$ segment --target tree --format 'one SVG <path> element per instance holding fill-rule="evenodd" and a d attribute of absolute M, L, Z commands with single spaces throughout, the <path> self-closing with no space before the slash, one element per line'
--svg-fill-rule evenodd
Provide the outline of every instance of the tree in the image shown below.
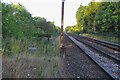
<path fill-rule="evenodd" d="M 9 37 L 13 36 L 17 38 L 20 37 L 24 36 L 25 35 L 29 36 L 28 35 L 30 34 L 27 34 L 29 30 L 27 29 L 33 26 L 33 19 L 30 13 L 28 12 L 27 11 L 22 5 L 18 4 L 10 4 L 2 3 L 2 16 L 3 30 L 3 37 L 6 38 L 4 37 Z"/>
<path fill-rule="evenodd" d="M 80 5 L 80 7 L 79 7 L 77 12 L 76 13 L 76 17 L 77 27 L 79 27 L 78 29 L 82 32 L 89 33 L 93 33 L 97 31 L 98 32 L 114 32 L 112 31 L 116 32 L 120 31 L 120 30 L 119 26 L 120 27 L 118 22 L 120 19 L 120 17 L 118 16 L 120 12 L 120 6 L 119 4 L 120 2 L 99 2 L 101 3 L 96 2 L 92 2 L 87 5 L 89 6 L 84 6 Z"/>
<path fill-rule="evenodd" d="M 120 7 L 118 2 L 106 2 L 108 3 L 104 2 L 103 2 L 100 8 L 100 9 L 97 13 L 95 17 L 96 24 L 98 27 L 98 31 L 103 32 L 116 32 L 120 31 L 118 30 L 119 26 L 119 22 L 118 22 L 120 18 L 119 15 L 119 13 Z"/>

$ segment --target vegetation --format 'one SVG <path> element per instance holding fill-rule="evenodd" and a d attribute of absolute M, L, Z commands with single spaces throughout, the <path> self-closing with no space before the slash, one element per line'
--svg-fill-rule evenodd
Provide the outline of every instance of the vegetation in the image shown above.
<path fill-rule="evenodd" d="M 37 17 L 32 17 L 32 15 L 20 4 L 13 4 L 1 3 L 2 5 L 2 24 L 3 24 L 2 28 L 3 44 L 4 53 L 8 54 L 12 52 L 12 47 L 14 47 L 17 52 L 19 52 L 20 46 L 16 43 L 14 42 L 20 40 L 22 43 L 25 39 L 28 40 L 36 40 L 34 41 L 40 40 L 40 39 L 39 35 L 48 34 L 55 36 L 58 32 L 58 29 L 60 28 L 56 28 L 56 27 L 53 22 L 47 22 L 45 18 Z M 15 52 L 14 50 L 13 52 Z"/>
<path fill-rule="evenodd" d="M 77 23 L 76 27 L 72 30 L 76 31 L 77 28 L 80 32 L 87 33 L 102 32 L 112 32 L 110 31 L 118 32 L 120 31 L 119 27 L 120 29 L 120 27 L 118 22 L 120 18 L 118 15 L 119 15 L 120 9 L 119 2 L 98 2 L 100 3 L 96 2 L 90 2 L 88 6 L 84 6 L 80 5 L 80 7 L 79 7 L 77 12 L 76 13 L 76 19 Z"/>
<path fill-rule="evenodd" d="M 119 23 L 120 17 L 119 18 L 120 8 L 120 2 L 92 2 L 90 3 L 86 6 L 79 5 L 81 6 L 79 7 L 77 12 L 76 13 L 76 22 L 77 22 L 76 26 L 72 26 L 70 28 L 69 25 L 66 29 L 67 32 L 71 32 L 84 33 L 90 34 L 93 33 L 91 34 L 95 33 L 97 34 L 101 33 L 105 33 L 109 34 L 107 33 L 113 34 L 111 33 L 115 34 L 113 33 L 117 34 L 114 36 L 119 37 L 120 37 L 119 34 L 120 36 L 120 27 Z"/>
<path fill-rule="evenodd" d="M 77 26 L 75 25 L 73 26 L 67 26 L 65 30 L 65 31 L 69 33 L 69 32 L 74 33 L 79 32 L 79 29 L 75 27 Z"/>
<path fill-rule="evenodd" d="M 57 75 L 58 69 L 61 64 L 61 58 L 59 56 L 59 49 L 58 40 L 59 38 L 54 37 L 53 39 L 48 42 L 48 40 L 43 39 L 37 43 L 34 41 L 35 42 L 28 40 L 23 42 L 19 42 L 18 45 L 19 47 L 19 45 L 23 47 L 22 49 L 21 47 L 21 53 L 8 56 L 3 55 L 3 66 L 2 64 L 3 70 L 3 74 L 2 72 L 3 78 L 50 78 L 57 77 Z M 31 46 L 31 41 L 37 49 L 38 50 L 31 51 L 33 50 L 28 50 L 28 47 Z M 25 45 L 20 45 L 23 44 Z"/>
<path fill-rule="evenodd" d="M 0 18 L 0 30 L 2 30 L 0 36 L 0 46 L 0 51 L 2 51 L 3 55 L 3 66 L 2 64 L 3 70 L 3 78 L 41 78 L 45 77 L 49 78 L 58 76 L 57 75 L 58 69 L 60 65 L 61 61 L 59 55 L 59 42 L 57 34 L 59 34 L 60 28 L 54 25 L 54 22 L 47 21 L 45 18 L 41 17 L 32 17 L 32 14 L 25 9 L 25 7 L 20 4 L 10 4 L 2 2 L 1 4 L 0 2 L 0 16 L 1 14 Z M 99 35 L 103 38 L 107 36 L 111 38 L 108 39 L 114 39 L 115 43 L 118 38 L 120 34 L 120 27 L 119 23 L 120 17 L 118 16 L 120 12 L 120 7 L 119 3 L 114 2 L 110 2 L 106 3 L 104 2 L 98 3 L 92 2 L 87 6 L 82 6 L 81 4 L 76 13 L 76 20 L 77 24 L 72 26 L 68 26 L 66 29 L 66 32 L 70 32 L 79 34 L 82 33 L 87 33 L 89 37 L 95 37 Z M 52 37 L 48 40 L 46 37 L 42 37 L 40 36 L 50 35 Z M 105 35 L 109 33 L 115 33 L 113 34 Z M 97 35 L 96 35 L 92 33 L 97 33 Z M 87 35 L 81 34 L 85 36 Z M 2 24 L 2 29 L 1 27 Z M 104 34 L 99 34 L 102 33 Z M 113 35 L 115 36 L 110 36 Z"/>
<path fill-rule="evenodd" d="M 59 53 L 59 39 L 57 34 L 59 34 L 60 28 L 54 25 L 54 23 L 49 21 L 49 23 L 45 18 L 41 17 L 32 17 L 32 15 L 20 4 L 16 4 L 0 3 L 2 6 L 2 37 L 0 36 L 2 39 L 3 63 L 2 68 L 3 66 L 3 78 L 32 78 L 55 77 L 58 70 L 57 71 L 60 62 Z M 51 35 L 51 37 L 49 40 L 43 35 Z M 43 37 L 40 36 L 42 35 Z M 1 14 L 1 10 L 0 12 Z"/>

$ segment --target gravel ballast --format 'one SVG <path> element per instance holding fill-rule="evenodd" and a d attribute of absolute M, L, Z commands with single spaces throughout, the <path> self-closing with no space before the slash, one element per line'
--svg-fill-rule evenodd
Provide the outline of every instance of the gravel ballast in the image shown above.
<path fill-rule="evenodd" d="M 65 58 L 64 56 L 63 61 L 62 67 L 60 71 L 61 77 L 68 78 L 110 78 L 107 73 L 106 73 L 97 65 L 80 49 L 65 35 L 64 36 L 64 40 L 65 52 L 64 50 L 65 54 Z"/>

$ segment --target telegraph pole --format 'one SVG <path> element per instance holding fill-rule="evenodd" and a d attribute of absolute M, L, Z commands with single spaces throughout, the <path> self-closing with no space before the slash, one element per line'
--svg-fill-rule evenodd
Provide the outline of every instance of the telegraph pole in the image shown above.
<path fill-rule="evenodd" d="M 63 32 L 64 20 L 64 4 L 65 0 L 62 0 L 62 7 L 61 20 L 61 29 L 60 42 L 60 47 L 63 48 L 64 47 L 63 42 Z"/>

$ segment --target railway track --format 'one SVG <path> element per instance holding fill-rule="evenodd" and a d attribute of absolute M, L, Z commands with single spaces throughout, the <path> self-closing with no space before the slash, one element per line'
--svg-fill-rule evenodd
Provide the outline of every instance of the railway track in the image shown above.
<path fill-rule="evenodd" d="M 101 46 L 100 42 L 98 45 L 97 43 L 97 39 L 96 42 L 93 40 L 88 39 L 90 40 L 86 39 L 88 38 L 83 38 L 82 36 L 82 38 L 77 36 L 71 35 L 69 35 L 65 33 L 69 38 L 69 39 L 75 43 L 75 45 L 77 45 L 81 50 L 82 48 L 82 51 L 88 55 L 96 64 L 100 67 L 108 74 L 113 78 L 115 79 L 119 79 L 120 77 L 120 69 L 119 71 L 120 65 L 120 60 L 119 60 L 120 58 L 113 55 L 114 54 L 110 52 L 112 51 L 114 52 L 115 50 L 118 54 L 119 52 L 119 51 L 115 49 L 110 47 L 110 49 L 106 48 L 107 46 L 104 47 L 104 45 Z M 105 49 L 104 51 L 102 48 L 102 47 Z M 105 43 L 106 45 L 108 44 L 106 43 Z M 110 50 L 111 49 L 113 50 Z"/>
<path fill-rule="evenodd" d="M 113 44 L 112 47 L 110 47 L 111 45 L 109 44 L 107 45 L 107 43 L 105 43 L 105 45 L 102 44 L 102 42 L 99 42 L 97 39 L 95 42 L 94 39 L 91 39 L 86 37 L 83 38 L 83 37 L 80 37 L 80 36 L 75 36 L 73 35 L 75 39 L 101 52 L 101 53 L 103 53 L 111 58 L 116 59 L 116 61 L 120 62 L 120 51 L 118 51 L 119 48 L 118 49 L 117 48 L 114 48 Z M 117 47 L 116 45 L 115 47 Z M 109 47 L 106 47 L 109 46 Z M 97 41 L 98 41 L 98 42 Z M 117 50 L 116 50 L 117 49 Z"/>
<path fill-rule="evenodd" d="M 111 49 L 118 51 L 120 51 L 120 45 L 116 44 L 117 43 L 113 43 L 101 40 L 94 39 L 82 36 L 81 37 L 90 41 L 96 43 L 100 45 L 105 46 Z"/>
<path fill-rule="evenodd" d="M 110 58 L 115 59 L 117 62 L 120 62 L 120 52 L 118 47 L 118 45 L 116 46 L 116 45 L 113 46 L 113 44 L 110 45 L 109 43 L 108 44 L 106 43 L 103 45 L 102 42 L 99 42 L 99 40 L 94 40 L 95 39 L 87 38 L 87 37 L 80 37 L 80 36 L 75 36 L 73 35 L 75 39 L 87 45 L 87 46 L 91 47 L 104 54 L 104 55 L 109 56 Z M 112 47 L 111 46 L 112 45 Z M 109 46 L 109 47 L 108 46 Z M 117 47 L 117 48 L 116 47 Z M 118 48 L 118 49 L 117 48 Z"/>

